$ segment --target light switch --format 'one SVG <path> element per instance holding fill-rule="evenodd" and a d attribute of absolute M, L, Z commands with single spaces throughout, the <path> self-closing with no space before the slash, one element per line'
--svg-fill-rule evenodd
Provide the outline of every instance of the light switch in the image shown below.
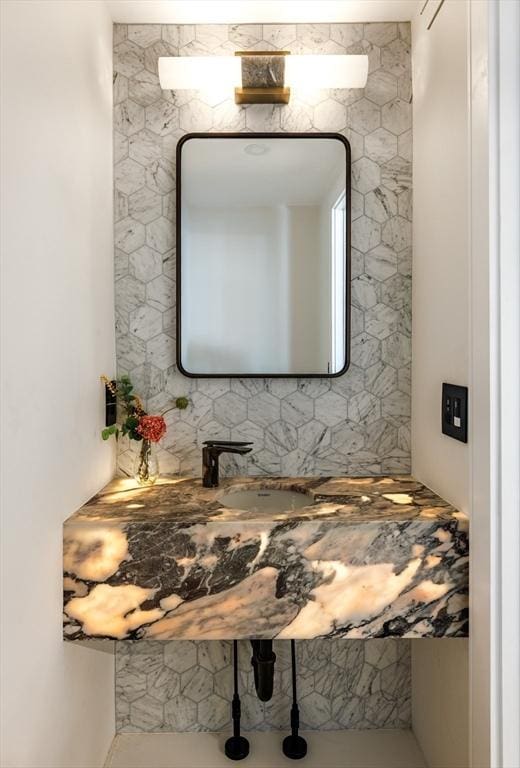
<path fill-rule="evenodd" d="M 467 443 L 468 423 L 468 389 L 467 387 L 443 383 L 442 388 L 441 424 L 443 434 L 463 442 Z"/>

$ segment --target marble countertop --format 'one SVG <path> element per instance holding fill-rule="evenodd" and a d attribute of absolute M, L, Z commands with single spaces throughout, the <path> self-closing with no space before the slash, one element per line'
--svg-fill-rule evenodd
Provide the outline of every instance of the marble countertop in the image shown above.
<path fill-rule="evenodd" d="M 200 478 L 169 477 L 145 489 L 126 479 L 116 479 L 64 522 L 64 638 L 71 641 L 98 638 L 142 640 L 279 638 L 464 637 L 468 635 L 468 518 L 411 477 L 317 478 L 226 478 L 217 489 L 203 489 Z M 219 499 L 228 491 L 261 488 L 303 491 L 313 498 L 309 506 L 283 513 L 245 511 L 224 507 Z"/>
<path fill-rule="evenodd" d="M 312 478 L 242 477 L 222 478 L 218 488 L 203 488 L 200 478 L 167 477 L 150 487 L 140 487 L 131 479 L 115 479 L 68 519 L 65 524 L 100 521 L 104 523 L 159 522 L 186 524 L 217 522 L 282 520 L 301 521 L 305 520 L 336 521 L 346 523 L 369 523 L 375 521 L 401 521 L 417 519 L 446 521 L 457 517 L 463 519 L 463 515 L 425 486 L 410 477 L 406 477 Z M 308 493 L 313 499 L 308 507 L 281 513 L 272 513 L 231 509 L 222 505 L 218 499 L 231 490 L 257 489 L 258 488 L 280 489 Z"/>

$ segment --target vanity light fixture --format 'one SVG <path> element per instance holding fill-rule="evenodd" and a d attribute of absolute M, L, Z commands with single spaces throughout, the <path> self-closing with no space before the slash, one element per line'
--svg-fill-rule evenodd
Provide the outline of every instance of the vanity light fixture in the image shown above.
<path fill-rule="evenodd" d="M 216 88 L 223 89 L 234 88 L 236 104 L 265 103 L 288 104 L 292 87 L 309 89 L 330 88 L 363 88 L 366 84 L 368 73 L 368 55 L 293 55 L 288 51 L 241 51 L 232 56 L 204 56 L 160 57 L 158 61 L 160 83 L 163 90 L 206 90 Z"/>

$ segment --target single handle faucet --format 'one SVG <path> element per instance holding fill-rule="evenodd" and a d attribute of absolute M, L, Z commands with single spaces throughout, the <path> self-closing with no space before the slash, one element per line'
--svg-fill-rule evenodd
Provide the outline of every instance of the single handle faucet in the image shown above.
<path fill-rule="evenodd" d="M 253 443 L 249 442 L 222 441 L 216 440 L 209 440 L 204 442 L 202 452 L 202 464 L 203 468 L 202 485 L 205 487 L 218 487 L 219 483 L 219 456 L 223 453 L 231 453 L 243 455 L 251 452 Z"/>

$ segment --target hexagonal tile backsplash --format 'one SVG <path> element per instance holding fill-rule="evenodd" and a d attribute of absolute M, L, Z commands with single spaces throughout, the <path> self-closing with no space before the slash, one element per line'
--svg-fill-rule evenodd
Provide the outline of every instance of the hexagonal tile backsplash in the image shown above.
<path fill-rule="evenodd" d="M 159 457 L 163 471 L 199 474 L 201 442 L 209 437 L 255 440 L 254 451 L 247 457 L 223 457 L 223 472 L 253 474 L 370 474 L 408 472 L 410 468 L 411 238 L 411 106 L 409 24 L 370 24 L 161 26 L 157 25 L 116 25 L 114 32 L 114 92 L 116 292 L 118 370 L 130 374 L 151 411 L 165 410 L 176 396 L 189 393 L 191 404 L 189 411 L 168 413 L 169 436 L 163 441 Z M 350 141 L 352 149 L 352 266 L 352 364 L 345 376 L 331 380 L 191 380 L 183 378 L 175 367 L 175 199 L 175 147 L 180 136 L 189 131 L 341 131 Z M 157 74 L 157 56 L 223 54 L 244 48 L 273 49 L 279 47 L 299 53 L 368 53 L 371 68 L 366 89 L 321 91 L 311 95 L 295 91 L 288 106 L 253 105 L 237 107 L 230 92 L 228 99 L 210 93 L 161 91 Z M 130 471 L 134 456 L 123 442 L 118 463 L 123 471 Z"/>
<path fill-rule="evenodd" d="M 117 727 L 119 731 L 219 731 L 229 728 L 232 690 L 232 645 L 230 641 L 173 641 L 168 643 L 152 642 L 119 642 L 117 657 L 116 705 Z M 410 728 L 410 642 L 405 640 L 382 639 L 363 641 L 354 640 L 322 641 L 316 640 L 297 643 L 298 687 L 302 728 L 332 730 L 336 729 Z M 273 698 L 264 705 L 256 696 L 250 660 L 252 650 L 248 641 L 240 641 L 239 646 L 239 684 L 242 703 L 242 723 L 245 730 L 289 729 L 290 723 L 291 689 L 290 645 L 288 641 L 274 641 L 274 650 L 277 656 Z"/>
<path fill-rule="evenodd" d="M 222 473 L 303 475 L 408 473 L 410 469 L 411 257 L 411 106 L 410 25 L 406 23 L 266 25 L 114 25 L 114 137 L 116 322 L 118 371 L 129 373 L 151 412 L 166 410 L 177 395 L 189 395 L 190 409 L 166 414 L 169 429 L 158 453 L 162 471 L 199 475 L 201 442 L 209 438 L 253 439 L 254 451 L 246 457 L 223 456 Z M 175 367 L 175 150 L 178 139 L 188 131 L 339 131 L 349 139 L 352 151 L 352 363 L 346 375 L 333 379 L 185 379 Z M 157 74 L 157 57 L 165 55 L 219 55 L 242 49 L 273 50 L 279 48 L 298 53 L 366 53 L 369 57 L 369 78 L 365 89 L 320 91 L 311 95 L 294 89 L 289 106 L 235 105 L 233 99 L 210 93 L 161 91 Z M 228 721 L 229 651 L 227 644 L 188 644 L 186 652 L 198 656 L 182 671 L 162 660 L 180 644 L 119 644 L 117 706 L 119 727 L 128 730 L 217 729 Z M 302 643 L 302 718 L 308 727 L 407 727 L 409 723 L 409 641 L 379 641 L 383 654 L 399 654 L 399 660 L 380 667 L 370 661 L 369 644 L 357 647 L 347 641 Z M 264 709 L 251 694 L 251 678 L 245 673 L 249 688 L 244 703 L 247 727 L 278 727 L 288 723 L 287 679 L 280 678 L 280 695 Z M 119 467 L 124 473 L 132 470 L 133 454 L 125 442 L 120 444 Z M 210 666 L 219 653 L 227 656 L 223 670 Z M 314 668 L 323 657 L 328 662 Z"/>

